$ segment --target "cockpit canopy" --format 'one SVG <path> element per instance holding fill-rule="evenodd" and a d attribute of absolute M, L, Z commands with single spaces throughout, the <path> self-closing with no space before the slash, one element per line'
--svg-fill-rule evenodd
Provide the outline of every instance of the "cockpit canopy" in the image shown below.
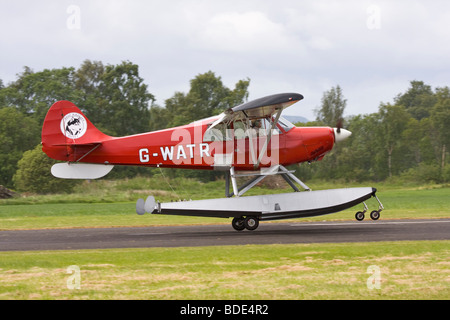
<path fill-rule="evenodd" d="M 208 124 L 208 128 L 204 134 L 203 141 L 230 141 L 234 138 L 236 140 L 252 137 L 267 136 L 272 125 L 273 124 L 266 118 L 249 121 L 241 120 L 231 121 L 228 123 L 219 123 L 209 130 L 209 127 L 214 123 L 212 122 Z M 284 118 L 280 117 L 276 126 L 271 135 L 283 134 L 295 127 L 291 122 Z M 274 121 L 273 117 L 271 121 Z"/>

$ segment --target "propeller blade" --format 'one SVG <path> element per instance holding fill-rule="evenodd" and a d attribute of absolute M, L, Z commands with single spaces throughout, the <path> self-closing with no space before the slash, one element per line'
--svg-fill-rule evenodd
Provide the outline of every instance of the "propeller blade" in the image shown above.
<path fill-rule="evenodd" d="M 343 128 L 343 119 L 341 118 L 339 118 L 336 125 L 337 133 L 340 133 L 341 131 L 342 126 Z"/>

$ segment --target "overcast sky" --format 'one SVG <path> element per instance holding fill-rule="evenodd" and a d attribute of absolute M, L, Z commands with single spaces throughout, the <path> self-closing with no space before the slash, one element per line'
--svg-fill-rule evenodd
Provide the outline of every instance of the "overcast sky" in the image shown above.
<path fill-rule="evenodd" d="M 106 64 L 117 64 L 127 60 L 139 65 L 141 75 L 160 106 L 177 91 L 188 92 L 190 80 L 198 74 L 211 70 L 221 77 L 226 86 L 233 88 L 237 80 L 250 78 L 250 99 L 283 92 L 297 92 L 303 94 L 305 99 L 286 110 L 284 114 L 304 116 L 314 120 L 313 109 L 319 106 L 323 92 L 339 84 L 347 101 L 345 116 L 377 112 L 380 102 L 391 102 L 397 94 L 406 91 L 411 80 L 421 80 L 433 87 L 450 86 L 450 0 L 410 1 L 365 1 L 233 0 L 147 1 L 131 0 L 79 1 L 75 0 L 57 1 L 0 0 L 0 78 L 6 84 L 15 80 L 25 65 L 36 71 L 71 66 L 78 68 L 85 59 L 99 60 Z"/>

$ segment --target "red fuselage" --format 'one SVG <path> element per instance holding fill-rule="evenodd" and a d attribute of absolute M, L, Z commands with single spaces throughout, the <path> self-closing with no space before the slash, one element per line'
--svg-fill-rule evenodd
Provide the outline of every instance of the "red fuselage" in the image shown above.
<path fill-rule="evenodd" d="M 73 162 L 104 163 L 116 165 L 159 166 L 164 167 L 196 169 L 215 169 L 230 163 L 238 170 L 252 170 L 257 169 L 254 165 L 267 136 L 263 135 L 246 136 L 239 138 L 233 135 L 233 128 L 229 129 L 230 135 L 226 141 L 205 141 L 204 137 L 208 126 L 214 119 L 209 119 L 184 126 L 146 133 L 123 137 L 117 137 L 101 136 L 101 145 L 87 143 L 83 144 L 57 144 L 49 145 L 44 143 L 44 151 L 54 159 Z M 276 164 L 289 165 L 302 162 L 319 160 L 332 149 L 334 142 L 334 133 L 332 128 L 326 127 L 294 127 L 286 132 L 280 125 L 277 132 L 273 134 L 259 167 L 269 167 Z M 250 146 L 251 141 L 253 145 L 253 154 Z"/>
<path fill-rule="evenodd" d="M 272 131 L 271 138 L 267 141 L 271 126 L 267 119 L 259 120 L 259 129 L 254 126 L 250 129 L 250 123 L 240 120 L 214 126 L 213 124 L 219 116 L 205 119 L 183 126 L 123 137 L 112 137 L 101 133 L 74 104 L 68 101 L 59 101 L 52 106 L 46 116 L 42 132 L 43 151 L 51 158 L 62 161 L 101 164 L 163 167 L 211 170 L 215 169 L 220 170 L 233 166 L 236 170 L 256 170 L 262 167 L 269 167 L 280 164 L 286 165 L 319 160 L 332 149 L 336 139 L 336 130 L 329 127 L 295 127 L 284 119 L 279 121 Z"/>

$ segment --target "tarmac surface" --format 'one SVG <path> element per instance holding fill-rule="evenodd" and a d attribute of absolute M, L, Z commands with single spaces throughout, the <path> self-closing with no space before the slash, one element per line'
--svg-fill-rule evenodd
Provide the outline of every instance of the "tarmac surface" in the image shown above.
<path fill-rule="evenodd" d="M 404 220 L 378 220 L 326 222 L 302 222 L 299 218 L 299 222 L 279 222 L 275 223 L 261 222 L 257 230 L 251 231 L 246 230 L 239 232 L 232 229 L 231 224 L 209 225 L 134 227 L 107 228 L 61 229 L 0 231 L 0 251 L 59 250 L 122 248 L 177 247 L 216 246 L 256 244 L 330 243 L 353 242 L 392 241 L 417 240 L 450 240 L 450 219 Z"/>

